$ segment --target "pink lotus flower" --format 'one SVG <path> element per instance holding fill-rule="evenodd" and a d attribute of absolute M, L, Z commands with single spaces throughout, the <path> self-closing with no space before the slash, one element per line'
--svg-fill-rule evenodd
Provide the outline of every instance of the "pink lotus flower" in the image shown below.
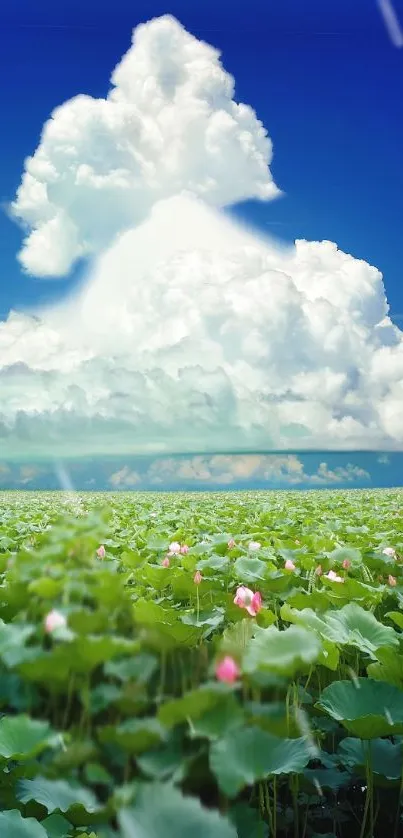
<path fill-rule="evenodd" d="M 253 591 L 244 586 L 239 586 L 234 599 L 234 604 L 242 608 L 246 609 L 251 616 L 255 617 L 262 607 L 262 598 L 260 592 L 253 593 Z"/>
<path fill-rule="evenodd" d="M 232 538 L 230 538 L 227 545 L 229 550 L 230 550 L 234 549 L 235 545 L 235 540 Z"/>
<path fill-rule="evenodd" d="M 391 575 L 389 575 L 388 578 L 388 584 L 393 587 L 395 587 L 397 583 L 397 581 L 395 577 Z"/>
<path fill-rule="evenodd" d="M 67 625 L 65 617 L 61 613 L 56 610 L 51 610 L 47 615 L 44 622 L 45 630 L 46 633 L 52 633 L 55 629 L 59 628 L 63 628 Z"/>
<path fill-rule="evenodd" d="M 344 582 L 344 579 L 336 574 L 333 570 L 331 570 L 326 574 L 326 578 L 327 578 L 331 581 L 340 583 Z"/>
<path fill-rule="evenodd" d="M 315 574 L 318 576 L 321 576 L 323 572 L 322 567 L 321 565 L 318 565 L 315 570 Z"/>
<path fill-rule="evenodd" d="M 180 554 L 180 550 L 181 548 L 179 543 L 177 542 L 172 542 L 169 546 L 169 551 L 170 555 L 176 555 Z"/>
<path fill-rule="evenodd" d="M 183 554 L 187 554 L 189 551 L 189 549 L 188 545 L 184 544 L 180 547 L 180 553 Z"/>
<path fill-rule="evenodd" d="M 395 548 L 391 547 L 387 547 L 382 550 L 383 554 L 389 557 L 394 558 L 396 557 L 396 552 Z"/>
<path fill-rule="evenodd" d="M 287 559 L 284 566 L 286 570 L 293 571 L 296 569 L 296 565 L 294 563 L 291 559 Z"/>
<path fill-rule="evenodd" d="M 194 576 L 194 578 L 193 580 L 196 585 L 198 585 L 201 583 L 202 579 L 202 574 L 197 570 Z"/>
<path fill-rule="evenodd" d="M 261 544 L 259 542 L 255 541 L 251 541 L 249 544 L 249 550 L 252 551 L 257 551 L 261 548 Z"/>
<path fill-rule="evenodd" d="M 227 656 L 217 664 L 215 671 L 216 676 L 219 681 L 226 683 L 234 683 L 239 676 L 240 671 L 236 663 L 232 657 Z"/>
<path fill-rule="evenodd" d="M 104 545 L 101 545 L 97 550 L 96 552 L 98 557 L 102 559 L 104 559 L 106 555 L 106 551 Z"/>
<path fill-rule="evenodd" d="M 170 566 L 170 560 L 168 556 L 167 556 L 163 559 L 162 564 L 162 566 L 165 568 L 169 568 Z"/>
<path fill-rule="evenodd" d="M 348 570 L 351 565 L 351 561 L 347 559 L 344 559 L 342 563 L 342 565 L 343 569 Z"/>

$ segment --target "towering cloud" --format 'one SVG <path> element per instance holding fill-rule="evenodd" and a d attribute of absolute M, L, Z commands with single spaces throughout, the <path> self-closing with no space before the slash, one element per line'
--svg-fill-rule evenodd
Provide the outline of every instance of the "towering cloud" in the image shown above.
<path fill-rule="evenodd" d="M 112 88 L 104 100 L 81 94 L 56 109 L 43 129 L 40 143 L 34 155 L 27 159 L 23 179 L 13 206 L 14 215 L 31 229 L 20 255 L 21 264 L 30 273 L 43 277 L 65 275 L 76 259 L 96 253 L 118 233 L 141 222 L 155 202 L 186 189 L 213 206 L 221 207 L 246 198 L 272 199 L 278 194 L 269 169 L 273 145 L 251 107 L 234 101 L 234 79 L 222 68 L 219 51 L 189 35 L 173 17 L 165 16 L 137 27 L 134 32 L 132 45 L 112 74 Z"/>
<path fill-rule="evenodd" d="M 334 243 L 297 241 L 293 248 L 281 248 L 227 219 L 221 207 L 243 197 L 273 198 L 277 191 L 270 174 L 271 144 L 252 110 L 233 101 L 233 82 L 220 65 L 217 52 L 189 35 L 169 16 L 137 28 L 132 47 L 112 75 L 114 87 L 106 101 L 80 97 L 60 107 L 45 128 L 39 148 L 28 164 L 14 210 L 33 228 L 20 257 L 27 269 L 44 276 L 64 273 L 79 255 L 102 252 L 94 257 L 85 283 L 75 297 L 35 316 L 13 313 L 0 327 L 0 434 L 10 454 L 151 453 L 320 448 L 401 448 L 403 443 L 403 333 L 390 321 L 381 272 L 343 252 Z"/>

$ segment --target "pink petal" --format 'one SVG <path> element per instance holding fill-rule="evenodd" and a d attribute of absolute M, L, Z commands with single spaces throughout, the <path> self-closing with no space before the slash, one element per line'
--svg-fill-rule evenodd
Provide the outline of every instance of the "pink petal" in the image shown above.
<path fill-rule="evenodd" d="M 232 657 L 227 656 L 217 664 L 215 672 L 217 679 L 222 682 L 228 683 L 232 683 L 239 677 L 240 671 L 236 663 Z"/>
<path fill-rule="evenodd" d="M 288 558 L 285 562 L 285 569 L 288 570 L 292 571 L 296 569 L 296 567 L 293 561 L 289 559 Z"/>
<path fill-rule="evenodd" d="M 66 619 L 61 613 L 56 610 L 51 610 L 47 615 L 44 622 L 45 628 L 46 633 L 52 633 L 55 629 L 60 628 L 64 628 L 66 625 Z"/>

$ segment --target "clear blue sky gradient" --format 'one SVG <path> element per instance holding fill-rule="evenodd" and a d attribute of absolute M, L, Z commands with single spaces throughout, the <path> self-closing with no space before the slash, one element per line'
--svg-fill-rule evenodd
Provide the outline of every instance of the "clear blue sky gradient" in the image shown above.
<path fill-rule="evenodd" d="M 98 0 L 11 0 L 0 10 L 0 111 L 2 115 L 2 151 L 0 159 L 0 196 L 5 210 L 0 214 L 0 319 L 12 308 L 19 309 L 63 296 L 80 275 L 80 267 L 68 280 L 45 281 L 22 275 L 16 259 L 23 233 L 8 219 L 5 208 L 18 187 L 25 157 L 35 150 L 43 123 L 57 105 L 80 92 L 103 97 L 108 91 L 110 73 L 130 44 L 131 29 L 139 23 L 169 11 L 191 32 L 222 50 L 224 67 L 236 77 L 236 98 L 253 106 L 274 141 L 273 175 L 286 196 L 267 205 L 249 202 L 237 208 L 236 213 L 273 234 L 292 242 L 296 238 L 335 240 L 340 248 L 377 266 L 383 273 L 392 315 L 403 329 L 403 292 L 401 262 L 403 206 L 403 51 L 391 43 L 375 0 L 177 0 L 114 0 L 113 4 Z M 403 25 L 403 0 L 392 0 L 397 13 Z"/>

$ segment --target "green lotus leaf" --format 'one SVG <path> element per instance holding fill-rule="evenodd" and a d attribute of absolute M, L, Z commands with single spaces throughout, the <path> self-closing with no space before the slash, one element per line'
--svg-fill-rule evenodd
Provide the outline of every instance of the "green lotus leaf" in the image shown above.
<path fill-rule="evenodd" d="M 367 670 L 368 675 L 373 679 L 390 683 L 403 690 L 403 656 L 393 648 L 389 647 L 382 647 L 376 650 L 376 655 L 377 661 L 368 665 Z"/>
<path fill-rule="evenodd" d="M 225 737 L 212 744 L 210 751 L 210 769 L 217 779 L 219 787 L 228 797 L 233 798 L 245 787 L 267 777 L 282 774 L 299 773 L 305 768 L 310 758 L 305 738 L 288 739 L 276 737 L 257 727 L 245 727 L 234 731 Z"/>
<path fill-rule="evenodd" d="M 296 672 L 317 660 L 321 650 L 321 642 L 315 633 L 298 626 L 293 626 L 283 631 L 273 626 L 266 629 L 257 629 L 255 636 L 250 641 L 246 649 L 243 664 L 244 672 L 252 673 L 260 669 L 273 672 L 278 674 L 291 676 Z"/>
<path fill-rule="evenodd" d="M 58 814 L 51 814 L 40 823 L 45 828 L 48 838 L 72 838 L 74 827 L 64 817 Z"/>
<path fill-rule="evenodd" d="M 234 564 L 233 572 L 236 578 L 240 580 L 243 583 L 253 583 L 264 579 L 267 571 L 266 563 L 256 557 L 239 557 Z"/>
<path fill-rule="evenodd" d="M 364 777 L 366 776 L 366 767 L 369 763 L 374 774 L 380 775 L 389 780 L 400 780 L 403 769 L 403 747 L 401 742 L 394 744 L 390 741 L 386 739 L 373 739 L 368 742 L 364 742 L 359 739 L 347 737 L 340 743 L 338 751 L 341 761 L 349 770 L 353 770 L 357 773 Z"/>
<path fill-rule="evenodd" d="M 118 817 L 122 838 L 162 838 L 183 838 L 190 835 L 194 838 L 237 838 L 236 828 L 225 818 L 215 811 L 203 807 L 197 799 L 185 796 L 171 785 L 163 785 L 151 784 L 140 787 L 133 807 L 120 810 Z"/>
<path fill-rule="evenodd" d="M 48 834 L 40 823 L 33 818 L 23 818 L 18 810 L 9 810 L 0 812 L 0 834 L 6 838 L 48 838 Z"/>
<path fill-rule="evenodd" d="M 165 737 L 165 730 L 157 719 L 153 717 L 128 719 L 118 725 L 109 725 L 98 729 L 98 737 L 101 742 L 117 744 L 126 751 L 133 753 L 140 753 L 149 749 L 162 741 Z"/>
<path fill-rule="evenodd" d="M 50 746 L 55 746 L 57 739 L 57 735 L 52 730 L 47 722 L 32 719 L 27 715 L 19 715 L 17 716 L 4 716 L 0 720 L 0 757 L 16 760 L 26 760 L 34 757 Z"/>
<path fill-rule="evenodd" d="M 319 700 L 315 706 L 325 711 L 333 718 L 341 722 L 347 730 L 363 739 L 369 739 L 403 733 L 403 692 L 390 684 L 366 678 L 357 678 L 356 683 L 346 680 L 334 682 L 324 689 Z"/>
<path fill-rule="evenodd" d="M 167 701 L 159 708 L 158 714 L 158 718 L 163 725 L 167 728 L 171 728 L 190 719 L 193 722 L 215 706 L 221 703 L 225 704 L 230 693 L 230 689 L 224 685 L 213 683 L 210 684 L 206 683 L 197 689 L 189 692 L 180 698 Z"/>
<path fill-rule="evenodd" d="M 24 804 L 34 801 L 42 805 L 47 811 L 50 814 L 57 811 L 66 812 L 71 808 L 77 806 L 82 806 L 87 813 L 94 813 L 100 808 L 96 798 L 90 790 L 80 786 L 76 786 L 71 784 L 65 780 L 50 780 L 44 777 L 39 776 L 31 780 L 25 779 L 17 782 L 16 791 L 17 797 L 20 802 Z"/>

